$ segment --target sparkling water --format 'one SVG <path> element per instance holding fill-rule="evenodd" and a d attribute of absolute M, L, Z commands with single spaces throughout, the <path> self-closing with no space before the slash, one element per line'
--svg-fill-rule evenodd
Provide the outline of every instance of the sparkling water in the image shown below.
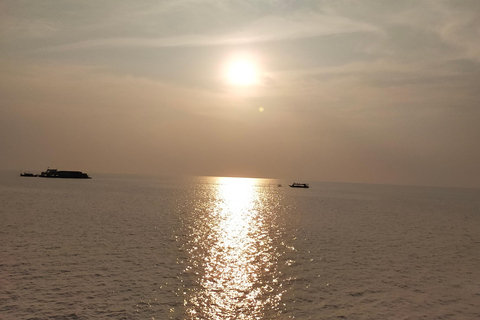
<path fill-rule="evenodd" d="M 310 182 L 310 189 L 288 188 L 289 181 L 259 179 L 202 177 L 190 178 L 123 176 L 90 174 L 93 180 L 31 178 L 0 171 L 0 319 L 375 319 L 480 319 L 480 190 Z"/>

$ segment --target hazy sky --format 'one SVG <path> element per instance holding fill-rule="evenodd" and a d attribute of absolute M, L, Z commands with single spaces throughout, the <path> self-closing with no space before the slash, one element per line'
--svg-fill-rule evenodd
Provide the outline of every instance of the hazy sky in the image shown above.
<path fill-rule="evenodd" d="M 268 177 L 285 179 L 451 186 L 480 187 L 480 0 L 444 1 L 439 0 L 385 1 L 192 0 L 132 1 L 107 0 L 97 1 L 42 1 L 0 0 L 0 168 L 39 171 L 48 166 L 66 170 L 80 170 L 92 174 L 96 172 Z M 258 69 L 257 84 L 241 86 L 228 83 L 225 74 L 230 62 L 237 56 L 247 57 Z"/>

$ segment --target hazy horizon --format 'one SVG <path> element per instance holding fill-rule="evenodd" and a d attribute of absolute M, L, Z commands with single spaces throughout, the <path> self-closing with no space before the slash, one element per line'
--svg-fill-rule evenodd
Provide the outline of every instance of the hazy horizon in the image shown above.
<path fill-rule="evenodd" d="M 149 1 L 123 2 L 10 1 L 0 2 L 0 169 L 42 171 L 49 167 L 95 173 L 206 176 L 233 176 L 321 181 L 480 188 L 480 90 L 480 1 L 302 1 Z"/>

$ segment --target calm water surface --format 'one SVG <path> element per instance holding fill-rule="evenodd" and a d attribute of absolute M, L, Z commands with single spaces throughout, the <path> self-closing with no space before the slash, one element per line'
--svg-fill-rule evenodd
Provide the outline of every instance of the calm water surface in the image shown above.
<path fill-rule="evenodd" d="M 480 191 L 476 189 L 456 189 L 364 185 L 313 182 L 310 189 L 290 189 L 287 181 L 233 178 L 154 178 L 131 176 L 93 175 L 93 180 L 21 178 L 15 172 L 0 172 L 0 319 L 366 319 L 480 319 Z"/>

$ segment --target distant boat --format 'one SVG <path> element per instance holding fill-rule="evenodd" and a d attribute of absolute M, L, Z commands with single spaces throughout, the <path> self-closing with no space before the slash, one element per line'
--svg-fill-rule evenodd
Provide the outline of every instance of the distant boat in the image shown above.
<path fill-rule="evenodd" d="M 297 183 L 295 182 L 290 185 L 289 186 L 293 188 L 309 188 L 309 185 L 306 183 Z"/>
<path fill-rule="evenodd" d="M 20 176 L 25 177 L 36 177 L 39 175 L 28 172 L 23 172 L 25 173 L 21 173 Z"/>
<path fill-rule="evenodd" d="M 48 178 L 61 178 L 80 179 L 92 179 L 87 174 L 80 171 L 59 171 L 56 169 L 51 169 L 47 168 L 47 170 L 39 175 L 39 177 Z"/>

